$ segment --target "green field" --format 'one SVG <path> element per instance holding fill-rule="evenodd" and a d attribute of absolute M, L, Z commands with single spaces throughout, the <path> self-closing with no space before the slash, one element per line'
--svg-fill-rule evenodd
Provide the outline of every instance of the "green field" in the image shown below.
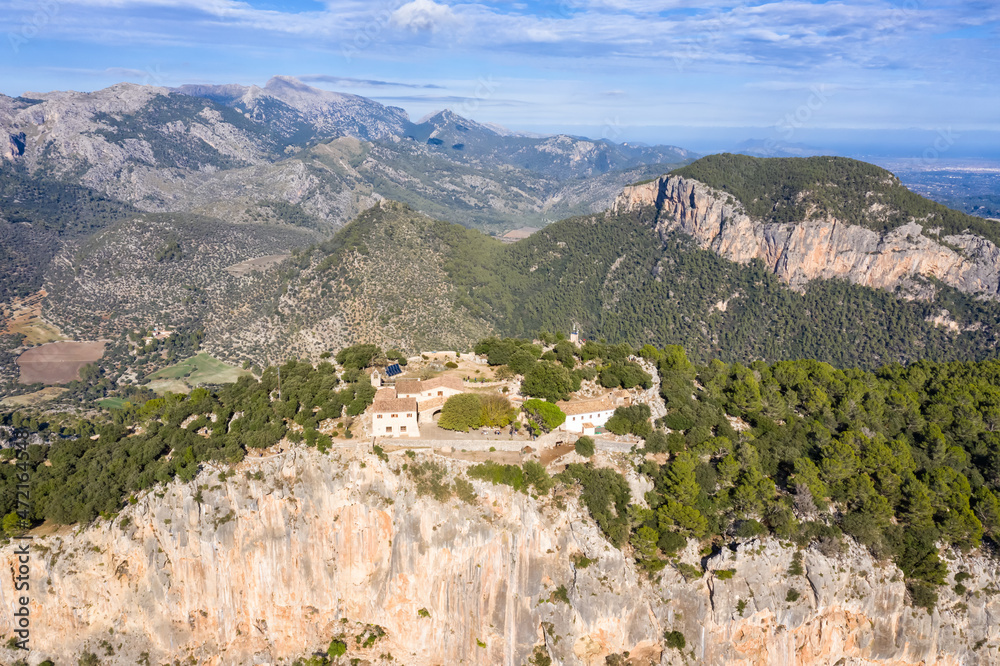
<path fill-rule="evenodd" d="M 121 398 L 112 397 L 100 400 L 97 404 L 106 409 L 121 409 L 129 402 Z"/>
<path fill-rule="evenodd" d="M 201 384 L 221 384 L 234 382 L 241 376 L 250 373 L 224 363 L 204 353 L 202 353 L 171 366 L 162 369 L 147 376 L 150 381 L 148 387 L 158 393 L 171 392 L 187 392 Z"/>

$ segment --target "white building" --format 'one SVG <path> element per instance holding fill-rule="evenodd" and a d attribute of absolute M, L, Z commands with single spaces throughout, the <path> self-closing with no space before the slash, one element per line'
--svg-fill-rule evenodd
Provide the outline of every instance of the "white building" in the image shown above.
<path fill-rule="evenodd" d="M 417 400 L 412 397 L 398 397 L 395 388 L 382 388 L 377 391 L 375 399 L 371 407 L 372 421 L 372 434 L 376 437 L 419 437 Z"/>
<path fill-rule="evenodd" d="M 566 420 L 560 428 L 571 432 L 580 433 L 586 435 L 594 435 L 597 427 L 604 426 L 616 410 L 609 395 L 605 395 L 600 398 L 584 400 L 561 401 L 555 404 L 566 414 Z"/>

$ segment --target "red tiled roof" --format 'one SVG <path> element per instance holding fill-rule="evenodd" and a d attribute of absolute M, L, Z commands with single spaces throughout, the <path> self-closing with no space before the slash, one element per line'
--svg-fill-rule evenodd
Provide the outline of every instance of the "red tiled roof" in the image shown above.
<path fill-rule="evenodd" d="M 612 411 L 615 409 L 609 396 L 605 395 L 600 398 L 587 400 L 561 401 L 556 403 L 559 408 L 567 415 L 577 415 L 607 411 Z"/>
<path fill-rule="evenodd" d="M 403 398 L 396 398 L 380 400 L 373 403 L 372 407 L 373 413 L 388 413 L 411 412 L 415 413 L 417 410 L 417 404 L 415 398 L 411 397 L 405 397 Z"/>
<path fill-rule="evenodd" d="M 377 389 L 376 395 L 374 399 L 376 401 L 392 399 L 398 398 L 396 389 L 389 387 Z"/>

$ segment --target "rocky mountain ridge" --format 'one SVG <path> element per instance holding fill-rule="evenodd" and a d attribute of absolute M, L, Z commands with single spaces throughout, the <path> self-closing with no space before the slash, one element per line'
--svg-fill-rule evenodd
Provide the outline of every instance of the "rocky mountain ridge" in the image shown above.
<path fill-rule="evenodd" d="M 803 574 L 789 573 L 795 549 L 772 539 L 746 539 L 702 560 L 692 545 L 679 556 L 689 569 L 667 567 L 653 581 L 638 571 L 631 557 L 609 545 L 572 495 L 539 499 L 473 479 L 474 500 L 441 502 L 419 494 L 396 453 L 384 461 L 360 446 L 324 454 L 297 446 L 281 454 L 247 459 L 224 478 L 210 465 L 196 479 L 145 493 L 115 518 L 80 530 L 66 529 L 33 540 L 32 660 L 73 661 L 85 651 L 111 654 L 115 663 L 139 663 L 144 652 L 152 664 L 191 657 L 204 664 L 273 664 L 324 649 L 332 637 L 344 637 L 349 655 L 377 665 L 391 662 L 415 666 L 442 664 L 682 665 L 686 663 L 789 666 L 804 663 L 885 665 L 986 665 L 1000 660 L 1000 630 L 993 619 L 1000 610 L 1000 573 L 994 560 L 959 556 L 949 563 L 950 576 L 961 570 L 978 603 L 965 605 L 945 589 L 933 614 L 909 606 L 900 573 L 852 545 L 841 555 L 825 554 L 814 546 L 803 551 Z M 466 465 L 421 452 L 412 464 L 431 459 L 450 468 L 445 480 L 460 474 Z M 0 551 L 5 566 L 17 559 L 10 544 Z M 14 598 L 11 579 L 0 582 L 3 599 Z M 602 454 L 600 464 L 623 464 Z"/>
<path fill-rule="evenodd" d="M 859 285 L 889 290 L 902 287 L 909 295 L 929 299 L 935 291 L 931 281 L 936 280 L 966 293 L 996 300 L 1000 291 L 1000 250 L 994 242 L 971 233 L 942 235 L 914 220 L 889 230 L 880 232 L 827 215 L 788 223 L 771 223 L 749 215 L 742 203 L 729 194 L 682 175 L 669 175 L 628 187 L 617 197 L 610 212 L 614 214 L 651 211 L 653 227 L 662 238 L 678 231 L 693 238 L 700 248 L 709 249 L 727 259 L 743 264 L 759 259 L 782 280 L 799 289 L 814 279 L 843 279 Z"/>

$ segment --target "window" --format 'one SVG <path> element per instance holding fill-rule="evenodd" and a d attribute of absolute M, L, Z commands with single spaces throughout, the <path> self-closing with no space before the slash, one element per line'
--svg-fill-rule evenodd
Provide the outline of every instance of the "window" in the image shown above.
<path fill-rule="evenodd" d="M 377 414 L 376 418 L 379 419 L 383 418 L 382 417 L 382 414 Z"/>
<path fill-rule="evenodd" d="M 392 426 L 387 426 L 386 429 L 386 433 L 392 433 Z"/>
<path fill-rule="evenodd" d="M 400 428 L 400 432 L 403 433 L 407 431 L 407 427 L 405 426 L 401 426 Z"/>
<path fill-rule="evenodd" d="M 412 413 L 407 413 L 406 417 L 408 418 L 412 418 Z"/>
<path fill-rule="evenodd" d="M 437 396 L 443 396 L 443 391 L 438 390 L 440 391 L 437 392 Z"/>
<path fill-rule="evenodd" d="M 398 414 L 393 414 L 392 413 L 391 418 L 396 419 L 394 418 L 398 418 Z"/>

